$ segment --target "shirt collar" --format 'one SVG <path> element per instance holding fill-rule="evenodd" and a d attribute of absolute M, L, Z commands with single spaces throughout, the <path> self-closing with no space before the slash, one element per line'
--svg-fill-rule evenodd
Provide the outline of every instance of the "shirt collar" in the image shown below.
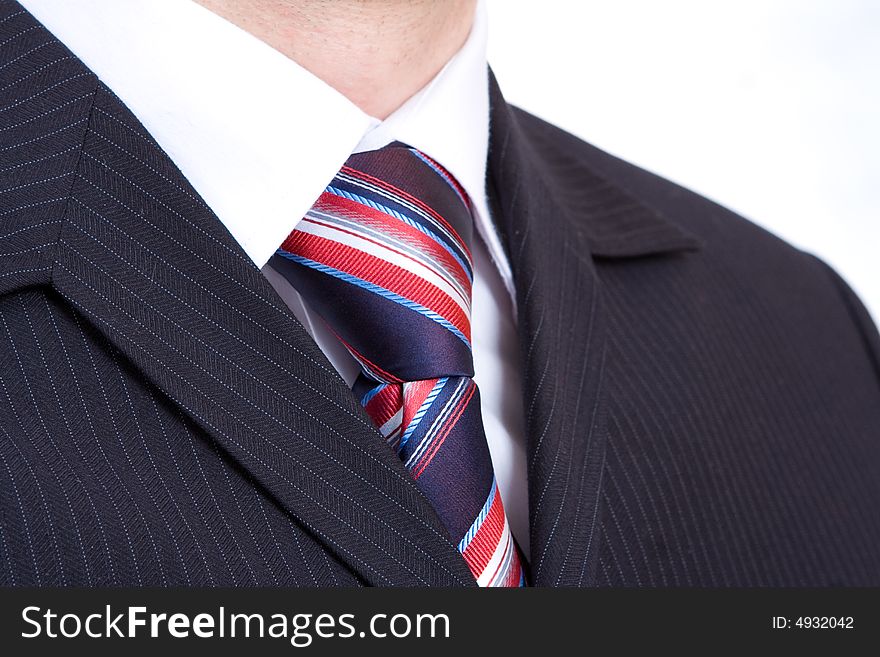
<path fill-rule="evenodd" d="M 477 225 L 503 278 L 513 287 L 502 248 L 490 220 L 485 191 L 485 172 L 489 127 L 488 71 L 486 61 L 486 14 L 482 0 L 478 5 L 474 26 L 464 46 L 430 83 L 383 122 L 371 117 L 313 74 L 261 41 L 194 2 L 140 2 L 113 0 L 79 0 L 75 3 L 46 0 L 23 0 L 22 4 L 81 59 L 122 100 L 167 153 L 257 266 L 263 266 L 321 193 L 352 152 L 375 149 L 396 140 L 425 151 L 449 170 L 473 198 Z"/>

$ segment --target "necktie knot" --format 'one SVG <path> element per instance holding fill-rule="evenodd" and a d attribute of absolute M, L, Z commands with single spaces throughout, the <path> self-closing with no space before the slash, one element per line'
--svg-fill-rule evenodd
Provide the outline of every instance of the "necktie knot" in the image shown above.
<path fill-rule="evenodd" d="M 447 376 L 473 376 L 470 321 L 473 272 L 470 245 L 474 228 L 468 197 L 454 178 L 432 159 L 417 150 L 396 142 L 379 150 L 352 155 L 275 256 L 299 264 L 296 287 L 310 305 L 323 317 L 333 316 L 332 328 L 371 378 L 381 382 L 409 381 Z"/>

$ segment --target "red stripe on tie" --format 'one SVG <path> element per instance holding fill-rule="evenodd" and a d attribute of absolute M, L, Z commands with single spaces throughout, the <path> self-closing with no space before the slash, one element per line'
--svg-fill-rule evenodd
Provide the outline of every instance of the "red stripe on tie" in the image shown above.
<path fill-rule="evenodd" d="M 454 289 L 454 285 L 449 283 L 449 276 L 447 271 L 442 269 L 438 269 L 430 264 L 427 264 L 402 251 L 395 249 L 387 244 L 373 239 L 359 232 L 348 230 L 337 225 L 306 217 L 302 222 L 330 229 L 331 230 L 352 236 L 380 247 L 433 272 L 437 277 L 442 279 Z M 468 306 L 470 306 L 470 300 L 458 295 L 461 300 Z"/>
<path fill-rule="evenodd" d="M 470 340 L 470 323 L 463 310 L 443 291 L 419 276 L 380 258 L 333 240 L 295 230 L 284 242 L 281 249 L 294 253 L 376 285 L 426 308 L 446 320 Z"/>
<path fill-rule="evenodd" d="M 412 474 L 414 479 L 418 479 L 424 471 L 440 448 L 447 437 L 466 408 L 468 403 L 473 396 L 476 389 L 476 385 L 472 383 L 456 407 L 452 416 L 445 422 L 442 432 L 437 435 L 432 441 L 427 451 L 417 463 L 413 465 Z"/>
<path fill-rule="evenodd" d="M 465 549 L 463 555 L 470 568 L 471 572 L 477 577 L 484 571 L 493 556 L 500 541 L 503 532 L 505 521 L 504 509 L 499 490 L 497 485 L 489 512 L 472 540 Z"/>
<path fill-rule="evenodd" d="M 364 408 L 379 429 L 394 416 L 400 408 L 402 403 L 401 384 L 389 384 L 373 396 Z"/>
<path fill-rule="evenodd" d="M 441 266 L 440 275 L 451 277 L 466 289 L 470 284 L 468 274 L 456 259 L 434 239 L 410 225 L 377 209 L 366 206 L 356 201 L 329 193 L 324 192 L 314 206 L 315 210 L 338 216 L 391 237 L 400 242 L 408 245 L 438 261 Z M 359 233 L 352 233 L 363 239 L 388 248 L 386 243 L 375 241 Z M 307 217 L 303 220 L 324 225 L 328 225 L 313 217 Z M 331 225 L 334 229 L 349 232 L 337 225 Z M 394 250 L 404 256 L 413 259 L 408 254 Z"/>
<path fill-rule="evenodd" d="M 433 389 L 437 382 L 437 378 L 412 382 L 405 384 L 403 394 L 403 418 L 402 425 L 404 428 L 408 427 L 414 415 L 421 407 L 425 400 Z"/>
<path fill-rule="evenodd" d="M 433 218 L 451 233 L 455 237 L 456 241 L 468 256 L 468 260 L 472 262 L 471 253 L 467 244 L 465 244 L 454 227 L 450 224 L 438 213 L 419 199 L 409 194 L 401 189 L 361 171 L 359 171 L 343 165 L 342 172 L 368 182 L 384 190 L 405 200 L 414 205 Z"/>

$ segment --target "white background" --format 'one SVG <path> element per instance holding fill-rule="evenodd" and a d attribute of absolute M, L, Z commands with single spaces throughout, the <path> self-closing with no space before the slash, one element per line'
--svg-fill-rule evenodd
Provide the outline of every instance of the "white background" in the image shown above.
<path fill-rule="evenodd" d="M 856 290 L 877 321 L 880 317 L 880 0 L 488 0 L 490 27 L 489 60 L 507 99 L 598 146 L 722 203 L 803 249 L 819 255 L 837 269 Z"/>

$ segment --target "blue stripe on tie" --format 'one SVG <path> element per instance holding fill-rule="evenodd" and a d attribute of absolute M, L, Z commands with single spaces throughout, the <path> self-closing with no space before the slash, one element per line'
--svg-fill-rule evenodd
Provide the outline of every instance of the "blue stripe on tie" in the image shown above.
<path fill-rule="evenodd" d="M 488 514 L 494 500 L 497 483 L 493 475 L 492 485 L 486 502 L 474 522 L 459 543 L 458 548 L 459 552 L 463 554 L 465 550 L 476 534 Z"/>
<path fill-rule="evenodd" d="M 464 395 L 468 386 L 466 382 L 471 380 L 466 377 L 458 377 L 459 383 L 448 398 L 443 401 L 439 412 L 432 420 L 431 425 L 422 434 L 416 446 L 404 460 L 404 465 L 411 470 L 417 466 L 439 433 L 446 427 L 450 417 L 454 412 L 459 402 Z"/>
<path fill-rule="evenodd" d="M 398 452 L 404 447 L 433 402 L 442 391 L 449 377 L 445 377 L 437 380 L 434 386 L 411 420 L 406 430 L 399 440 Z"/>
<path fill-rule="evenodd" d="M 388 384 L 378 384 L 366 393 L 361 400 L 361 405 L 366 406 L 372 398 L 376 396 L 381 390 L 385 388 Z"/>
<path fill-rule="evenodd" d="M 284 258 L 334 277 L 369 291 L 420 314 L 444 327 L 461 340 L 470 350 L 471 346 L 469 340 L 450 322 L 436 313 L 415 302 L 405 298 L 382 287 L 337 269 L 298 255 L 290 253 L 281 248 L 275 252 Z"/>
<path fill-rule="evenodd" d="M 423 225 L 415 221 L 403 214 L 366 197 L 331 186 L 328 186 L 325 191 L 329 193 L 355 202 L 379 211 L 399 220 L 429 237 L 447 251 L 463 269 L 469 281 L 473 283 L 471 269 L 454 250 L 443 240 Z M 459 236 L 453 232 L 455 239 L 460 240 Z"/>

